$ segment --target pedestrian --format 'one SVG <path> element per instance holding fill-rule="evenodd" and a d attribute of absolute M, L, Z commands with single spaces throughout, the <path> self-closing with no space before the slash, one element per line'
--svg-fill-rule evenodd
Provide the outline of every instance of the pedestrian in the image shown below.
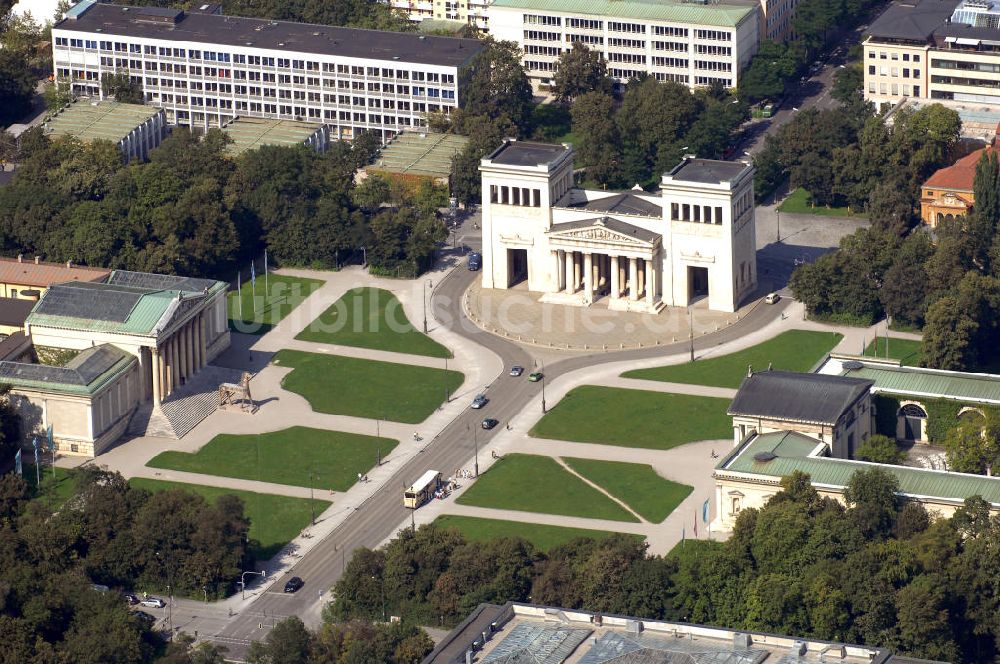
<path fill-rule="evenodd" d="M 358 476 L 358 482 L 361 483 L 362 481 L 362 473 L 359 472 L 357 478 Z"/>
<path fill-rule="evenodd" d="M 508 422 L 505 429 L 509 431 L 513 429 L 512 428 L 509 422 Z"/>

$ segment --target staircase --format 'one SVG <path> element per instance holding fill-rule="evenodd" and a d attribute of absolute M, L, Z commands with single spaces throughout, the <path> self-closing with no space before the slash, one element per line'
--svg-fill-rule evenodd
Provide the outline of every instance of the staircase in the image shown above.
<path fill-rule="evenodd" d="M 211 365 L 207 365 L 184 385 L 178 388 L 162 402 L 160 408 L 154 409 L 152 402 L 141 404 L 129 422 L 128 435 L 135 437 L 155 437 L 180 439 L 217 409 L 218 388 L 221 383 L 230 382 L 239 382 L 242 371 Z"/>

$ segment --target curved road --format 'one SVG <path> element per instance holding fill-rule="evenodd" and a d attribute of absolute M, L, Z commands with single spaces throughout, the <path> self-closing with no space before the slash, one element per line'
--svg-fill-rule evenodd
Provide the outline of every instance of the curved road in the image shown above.
<path fill-rule="evenodd" d="M 485 414 L 506 422 L 521 412 L 530 401 L 541 397 L 541 384 L 508 376 L 506 368 L 518 363 L 530 371 L 535 360 L 524 348 L 475 327 L 461 312 L 462 295 L 478 273 L 469 271 L 460 264 L 442 280 L 432 294 L 431 309 L 438 322 L 499 356 L 505 369 L 488 387 L 489 403 L 484 410 L 468 410 L 449 424 L 414 458 L 394 475 L 338 527 L 301 558 L 285 576 L 279 579 L 247 609 L 232 618 L 224 629 L 212 638 L 230 649 L 230 657 L 241 657 L 249 640 L 262 638 L 273 620 L 294 614 L 301 616 L 318 615 L 317 604 L 329 601 L 315 594 L 317 589 L 331 589 L 341 576 L 344 554 L 362 547 L 375 548 L 409 518 L 409 511 L 402 506 L 402 488 L 430 468 L 447 473 L 466 464 L 474 452 L 471 430 L 476 428 L 480 448 L 486 447 L 496 431 L 483 431 L 480 424 Z M 601 363 L 645 359 L 685 352 L 689 346 L 686 342 L 622 352 L 575 356 L 552 362 L 545 367 L 545 380 L 551 380 L 581 368 Z M 773 320 L 789 305 L 786 298 L 778 306 L 758 307 L 733 326 L 695 340 L 695 349 L 705 349 L 739 338 L 747 331 L 758 329 Z M 289 595 L 282 594 L 284 582 L 292 575 L 302 577 L 308 586 L 298 593 Z"/>

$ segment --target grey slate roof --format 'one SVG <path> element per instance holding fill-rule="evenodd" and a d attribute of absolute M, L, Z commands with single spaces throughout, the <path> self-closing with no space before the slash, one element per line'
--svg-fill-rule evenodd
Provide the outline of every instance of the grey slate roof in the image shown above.
<path fill-rule="evenodd" d="M 90 385 L 122 361 L 133 358 L 128 353 L 110 344 L 99 345 L 84 350 L 63 367 L 47 365 L 4 361 L 0 362 L 0 382 L 7 382 L 16 386 L 24 383 L 85 388 Z"/>
<path fill-rule="evenodd" d="M 526 141 L 509 141 L 485 158 L 496 164 L 518 166 L 543 166 L 553 163 L 570 149 L 564 145 Z"/>
<path fill-rule="evenodd" d="M 211 289 L 217 282 L 213 280 L 151 273 L 134 272 L 122 270 L 114 270 L 108 278 L 107 283 L 122 286 L 151 290 L 175 290 L 190 293 L 202 293 L 207 289 Z"/>
<path fill-rule="evenodd" d="M 662 217 L 662 207 L 633 194 L 627 193 L 620 193 L 615 195 L 595 200 L 581 201 L 571 204 L 567 207 L 584 209 L 595 211 L 653 217 Z"/>
<path fill-rule="evenodd" d="M 634 237 L 645 242 L 654 243 L 661 239 L 661 234 L 645 229 L 623 221 L 608 217 L 599 217 L 555 224 L 547 234 L 557 234 L 565 231 L 596 226 L 602 226 L 612 231 Z"/>
<path fill-rule="evenodd" d="M 909 0 L 904 2 L 895 2 L 874 21 L 866 33 L 878 39 L 898 39 L 910 41 L 928 41 L 935 30 L 944 24 L 946 19 L 951 16 L 960 0 Z"/>
<path fill-rule="evenodd" d="M 35 313 L 40 314 L 106 321 L 123 322 L 128 318 L 129 314 L 144 294 L 145 290 L 126 286 L 111 286 L 102 283 L 96 284 L 89 282 L 70 282 L 51 286 L 35 307 Z"/>
<path fill-rule="evenodd" d="M 107 35 L 159 39 L 187 43 L 236 47 L 239 51 L 254 48 L 372 59 L 392 62 L 397 55 L 401 66 L 410 63 L 451 66 L 461 66 L 482 50 L 482 44 L 477 40 L 385 31 L 370 30 L 189 12 L 181 13 L 176 22 L 168 17 L 178 14 L 177 10 L 166 10 L 158 14 L 165 19 L 161 22 L 148 21 L 149 17 L 158 15 L 147 8 L 125 7 L 108 4 L 97 4 L 74 19 L 64 19 L 53 27 L 58 30 L 88 32 L 100 31 Z"/>
<path fill-rule="evenodd" d="M 32 300 L 17 298 L 0 298 L 0 325 L 23 326 L 25 320 L 34 306 L 36 302 Z"/>
<path fill-rule="evenodd" d="M 848 407 L 862 395 L 870 390 L 874 382 L 870 380 L 837 376 L 781 371 L 762 371 L 745 378 L 728 410 L 730 416 L 743 416 L 826 425 L 834 425 Z"/>

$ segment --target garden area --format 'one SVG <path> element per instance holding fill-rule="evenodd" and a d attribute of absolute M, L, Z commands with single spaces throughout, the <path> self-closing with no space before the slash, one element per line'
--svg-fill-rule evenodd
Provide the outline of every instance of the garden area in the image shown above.
<path fill-rule="evenodd" d="M 602 460 L 563 457 L 563 460 L 570 468 L 626 504 L 644 519 L 652 523 L 661 523 L 693 491 L 693 487 L 668 480 L 659 475 L 650 465 Z"/>
<path fill-rule="evenodd" d="M 390 291 L 377 288 L 355 288 L 346 293 L 296 336 L 300 340 L 443 358 L 453 357 L 449 350 L 413 327 L 407 318 L 400 302 Z"/>
<path fill-rule="evenodd" d="M 753 366 L 754 370 L 766 370 L 769 366 L 773 369 L 800 372 L 808 372 L 842 340 L 839 333 L 801 330 L 789 330 L 765 342 L 734 353 L 682 364 L 634 370 L 623 373 L 621 377 L 688 384 L 692 384 L 737 389 L 746 377 L 748 366 Z"/>
<path fill-rule="evenodd" d="M 920 366 L 922 361 L 922 342 L 918 340 L 879 337 L 868 344 L 864 351 L 864 356 L 868 357 L 889 358 L 899 360 L 903 366 Z"/>
<path fill-rule="evenodd" d="M 800 187 L 792 191 L 777 208 L 778 212 L 798 214 L 806 214 L 835 217 L 865 217 L 863 210 L 852 210 L 847 207 L 830 207 L 813 204 L 811 195 L 804 189 Z"/>
<path fill-rule="evenodd" d="M 249 280 L 242 283 L 240 290 L 229 292 L 227 298 L 228 314 L 231 329 L 240 332 L 259 334 L 264 334 L 284 318 L 311 294 L 325 283 L 321 280 L 272 274 L 267 274 L 266 284 L 263 276 L 256 278 L 256 289 Z"/>
<path fill-rule="evenodd" d="M 409 423 L 420 423 L 432 414 L 463 383 L 464 377 L 460 372 L 419 366 L 284 349 L 277 354 L 272 361 L 277 365 L 292 367 L 293 371 L 282 380 L 283 388 L 304 397 L 317 412 Z"/>
<path fill-rule="evenodd" d="M 732 434 L 731 420 L 727 417 L 728 399 L 608 387 L 584 385 L 573 389 L 530 430 L 532 437 L 664 450 L 695 441 L 730 438 Z"/>
<path fill-rule="evenodd" d="M 148 467 L 174 470 L 328 490 L 345 491 L 356 482 L 358 473 L 365 474 L 396 447 L 398 440 L 337 431 L 298 427 L 268 433 L 240 435 L 222 434 L 215 437 L 196 452 L 165 451 L 147 462 Z"/>
<path fill-rule="evenodd" d="M 128 481 L 133 487 L 155 492 L 171 489 L 180 489 L 202 495 L 207 501 L 215 501 L 220 495 L 233 494 L 243 499 L 245 515 L 251 520 L 249 532 L 253 553 L 258 560 L 269 560 L 311 523 L 313 510 L 318 517 L 330 505 L 329 501 L 317 499 L 313 500 L 290 497 L 200 485 L 143 478 L 132 478 Z"/>
<path fill-rule="evenodd" d="M 589 518 L 633 522 L 638 520 L 612 500 L 569 472 L 551 457 L 525 454 L 507 454 L 477 479 L 457 500 L 459 504 L 498 509 L 503 509 Z"/>
<path fill-rule="evenodd" d="M 460 531 L 468 542 L 483 542 L 503 538 L 519 538 L 529 541 L 536 549 L 546 552 L 580 538 L 600 540 L 616 535 L 644 539 L 639 535 L 615 533 L 607 531 L 557 526 L 453 515 L 443 515 L 435 518 L 434 525 L 441 528 L 454 528 Z"/>

